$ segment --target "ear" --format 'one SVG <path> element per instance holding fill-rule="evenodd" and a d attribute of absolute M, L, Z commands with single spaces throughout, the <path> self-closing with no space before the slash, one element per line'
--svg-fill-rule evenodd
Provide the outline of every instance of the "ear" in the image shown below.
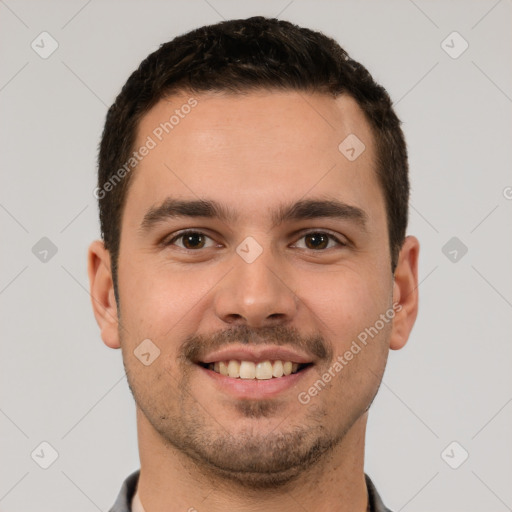
<path fill-rule="evenodd" d="M 118 314 L 114 291 L 111 269 L 110 253 L 104 246 L 103 241 L 97 240 L 90 245 L 88 252 L 88 272 L 90 287 L 90 293 L 93 310 L 96 320 L 100 328 L 102 340 L 109 348 L 120 348 L 120 343 L 118 329 Z"/>
<path fill-rule="evenodd" d="M 418 308 L 418 272 L 419 242 L 414 236 L 407 236 L 399 254 L 399 260 L 396 267 L 394 276 L 393 299 L 394 308 L 396 312 L 394 319 L 390 343 L 390 349 L 395 350 L 403 348 L 407 341 L 417 316 Z"/>

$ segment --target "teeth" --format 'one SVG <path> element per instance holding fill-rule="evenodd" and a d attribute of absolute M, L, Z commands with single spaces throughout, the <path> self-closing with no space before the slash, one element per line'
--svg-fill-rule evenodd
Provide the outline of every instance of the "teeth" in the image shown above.
<path fill-rule="evenodd" d="M 280 360 L 276 361 L 275 362 L 273 366 L 272 375 L 277 378 L 282 377 L 284 374 L 283 365 L 282 361 L 278 361 Z"/>
<path fill-rule="evenodd" d="M 236 378 L 240 377 L 240 364 L 238 361 L 234 360 L 230 360 L 227 368 L 229 377 Z"/>
<path fill-rule="evenodd" d="M 209 364 L 208 368 L 222 375 L 234 378 L 239 378 L 249 380 L 255 379 L 260 380 L 268 380 L 274 378 L 279 378 L 283 376 L 287 376 L 298 371 L 299 364 L 288 361 L 277 360 L 272 362 L 268 360 L 256 363 L 249 361 L 228 360 L 230 361 L 221 361 Z"/>
<path fill-rule="evenodd" d="M 256 368 L 254 362 L 246 361 L 242 361 L 240 365 L 240 378 L 245 379 L 254 379 L 256 376 Z"/>
<path fill-rule="evenodd" d="M 219 364 L 219 369 L 221 374 L 225 376 L 228 376 L 228 366 L 224 361 L 220 361 Z M 214 369 L 215 371 L 215 368 Z"/>
<path fill-rule="evenodd" d="M 255 378 L 261 380 L 267 380 L 272 378 L 273 371 L 272 364 L 270 361 L 263 361 L 265 362 L 261 362 L 256 365 L 255 374 Z"/>

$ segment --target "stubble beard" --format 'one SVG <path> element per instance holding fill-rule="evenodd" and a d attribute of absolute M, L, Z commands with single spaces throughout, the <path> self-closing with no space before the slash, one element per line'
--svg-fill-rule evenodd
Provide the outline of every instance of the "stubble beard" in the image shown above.
<path fill-rule="evenodd" d="M 249 490 L 285 488 L 305 474 L 314 472 L 315 467 L 322 473 L 322 463 L 329 460 L 329 454 L 340 445 L 347 434 L 354 425 L 368 410 L 378 390 L 380 383 L 371 386 L 353 402 L 353 394 L 359 394 L 362 390 L 349 389 L 354 378 L 344 374 L 337 376 L 339 389 L 344 389 L 346 403 L 336 408 L 319 397 L 308 404 L 303 415 L 296 420 L 279 414 L 286 406 L 286 401 L 278 399 L 256 400 L 239 400 L 220 406 L 227 411 L 219 421 L 209 410 L 213 404 L 204 403 L 200 396 L 193 396 L 190 384 L 191 376 L 197 369 L 182 356 L 178 365 L 169 362 L 167 367 L 161 362 L 165 355 L 161 354 L 159 373 L 150 374 L 151 381 L 143 374 L 144 370 L 134 365 L 139 371 L 132 371 L 126 361 L 132 354 L 126 353 L 122 342 L 124 363 L 130 389 L 138 407 L 165 446 L 176 452 L 178 457 L 191 464 L 197 472 L 220 485 L 226 482 Z M 333 361 L 332 354 L 325 352 L 322 363 L 317 369 L 321 376 L 323 367 L 327 368 Z M 383 374 L 385 362 L 381 369 Z"/>
<path fill-rule="evenodd" d="M 184 376 L 177 389 L 180 393 L 178 403 L 169 407 L 170 400 L 155 400 L 155 394 L 134 385 L 129 371 L 125 366 L 131 391 L 139 408 L 165 445 L 185 456 L 202 475 L 211 480 L 229 482 L 245 489 L 261 490 L 282 488 L 291 484 L 324 460 L 342 441 L 349 430 L 369 407 L 356 411 L 332 432 L 326 426 L 333 413 L 320 403 L 309 405 L 305 416 L 300 424 L 290 424 L 286 417 L 281 423 L 276 421 L 278 410 L 283 404 L 275 400 L 241 400 L 233 405 L 233 418 L 242 418 L 267 425 L 266 418 L 273 424 L 273 428 L 261 428 L 261 424 L 237 428 L 237 421 L 217 421 L 189 391 Z"/>

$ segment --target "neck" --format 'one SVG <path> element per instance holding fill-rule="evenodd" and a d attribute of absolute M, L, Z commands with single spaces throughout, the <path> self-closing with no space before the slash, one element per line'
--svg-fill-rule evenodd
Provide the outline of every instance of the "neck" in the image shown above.
<path fill-rule="evenodd" d="M 164 442 L 159 434 L 155 431 L 142 412 L 137 407 L 137 419 L 141 468 L 138 486 L 138 493 L 145 512 L 164 512 L 204 510 L 215 512 L 230 510 L 244 510 L 248 512 L 282 512 L 295 511 L 298 507 L 313 512 L 365 512 L 367 508 L 367 491 L 364 476 L 364 444 L 367 413 L 358 419 L 337 446 L 316 463 L 291 482 L 275 489 L 259 490 L 240 487 L 232 481 L 207 472 L 188 456 Z"/>

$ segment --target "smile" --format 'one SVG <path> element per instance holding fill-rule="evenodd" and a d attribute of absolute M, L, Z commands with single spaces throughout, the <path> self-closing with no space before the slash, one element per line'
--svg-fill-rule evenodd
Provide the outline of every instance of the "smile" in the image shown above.
<path fill-rule="evenodd" d="M 296 373 L 309 366 L 309 363 L 302 364 L 290 361 L 275 360 L 275 361 L 266 360 L 258 362 L 242 360 L 227 360 L 225 361 L 218 361 L 210 363 L 199 363 L 203 367 L 213 371 L 218 374 L 234 379 L 257 380 L 266 380 L 279 378 Z"/>

